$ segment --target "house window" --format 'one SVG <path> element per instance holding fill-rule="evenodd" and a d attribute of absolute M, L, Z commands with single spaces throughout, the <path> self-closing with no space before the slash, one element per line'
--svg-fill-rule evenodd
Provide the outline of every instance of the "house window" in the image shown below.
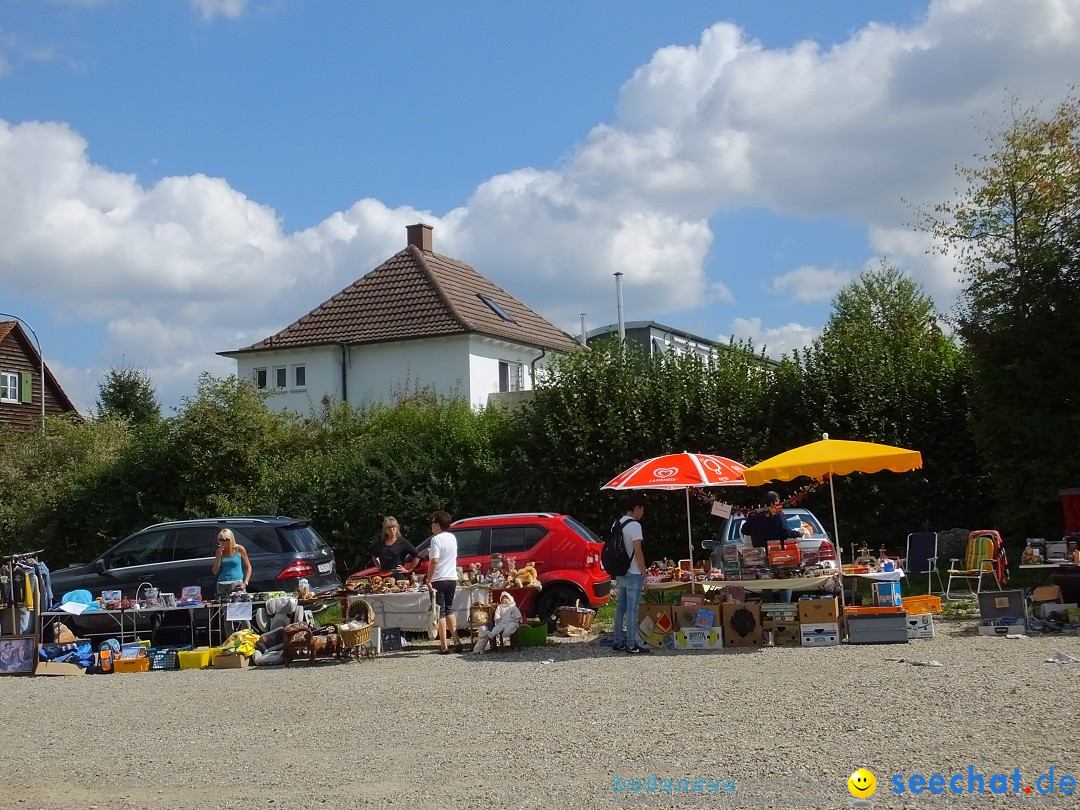
<path fill-rule="evenodd" d="M 499 361 L 499 392 L 519 391 L 523 389 L 523 365 L 520 363 L 504 361 Z"/>
<path fill-rule="evenodd" d="M 19 388 L 20 374 L 11 372 L 0 372 L 0 401 L 7 402 L 19 402 Z"/>
<path fill-rule="evenodd" d="M 516 323 L 510 315 L 495 301 L 487 295 L 478 293 L 478 297 L 493 311 L 502 319 L 510 323 Z"/>
<path fill-rule="evenodd" d="M 254 377 L 255 387 L 260 390 L 267 388 L 267 368 L 256 368 L 254 371 Z"/>
<path fill-rule="evenodd" d="M 278 389 L 283 389 L 287 388 L 287 368 L 283 366 L 273 368 L 274 387 Z"/>
<path fill-rule="evenodd" d="M 306 388 L 306 365 L 293 365 L 294 387 L 300 389 Z"/>

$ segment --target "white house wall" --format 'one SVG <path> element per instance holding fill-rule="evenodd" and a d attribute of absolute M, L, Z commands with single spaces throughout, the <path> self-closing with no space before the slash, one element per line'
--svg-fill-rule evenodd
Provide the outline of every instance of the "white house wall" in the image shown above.
<path fill-rule="evenodd" d="M 532 363 L 541 356 L 541 349 L 473 334 L 349 346 L 345 351 L 347 400 L 354 405 L 372 402 L 390 403 L 398 393 L 407 393 L 430 386 L 443 395 L 455 394 L 466 398 L 475 409 L 486 406 L 489 393 L 500 391 L 499 361 L 522 365 L 522 390 L 533 388 Z M 266 368 L 268 373 L 267 404 L 273 410 L 293 410 L 305 415 L 320 410 L 324 396 L 328 394 L 336 403 L 342 401 L 342 350 L 338 345 L 287 350 L 263 351 L 236 355 L 240 379 L 254 380 L 255 368 Z M 307 384 L 302 390 L 291 385 L 284 390 L 274 390 L 273 368 L 287 367 L 290 385 L 297 364 L 305 365 Z M 550 350 L 536 366 L 542 370 L 556 355 Z"/>
<path fill-rule="evenodd" d="M 417 339 L 397 342 L 355 345 L 349 348 L 350 364 L 348 370 L 348 401 L 356 405 L 367 401 L 391 403 L 395 392 L 409 393 L 418 388 L 432 387 L 442 395 L 458 394 L 469 398 L 469 367 L 468 354 L 469 340 L 467 334 L 441 338 Z"/>
<path fill-rule="evenodd" d="M 253 381 L 255 368 L 267 368 L 269 386 L 261 392 L 266 395 L 267 406 L 272 410 L 292 410 L 305 415 L 321 410 L 323 396 L 328 393 L 336 400 L 340 401 L 341 376 L 340 348 L 335 346 L 321 346 L 283 350 L 263 351 L 236 355 L 238 379 Z M 274 389 L 273 368 L 286 366 L 289 386 L 282 390 Z M 296 365 L 305 365 L 306 384 L 302 389 L 293 385 L 294 371 Z"/>
<path fill-rule="evenodd" d="M 470 381 L 471 391 L 470 400 L 475 408 L 483 407 L 487 403 L 489 393 L 500 392 L 499 361 L 522 365 L 522 390 L 530 390 L 533 386 L 531 363 L 541 357 L 542 349 L 472 334 L 470 341 Z M 537 363 L 537 369 L 543 368 L 552 357 L 553 353 L 549 350 L 544 359 Z"/>

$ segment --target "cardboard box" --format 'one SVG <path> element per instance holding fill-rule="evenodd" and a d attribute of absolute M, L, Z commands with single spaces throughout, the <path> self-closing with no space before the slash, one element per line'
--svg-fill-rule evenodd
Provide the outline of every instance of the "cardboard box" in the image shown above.
<path fill-rule="evenodd" d="M 934 622 L 932 614 L 915 614 L 907 616 L 907 634 L 909 639 L 916 639 L 933 638 L 935 634 Z"/>
<path fill-rule="evenodd" d="M 804 623 L 800 625 L 801 647 L 840 646 L 840 634 L 838 621 L 828 623 L 808 624 Z"/>
<path fill-rule="evenodd" d="M 716 627 L 708 628 L 692 628 L 680 629 L 675 632 L 673 639 L 674 650 L 705 650 L 720 649 L 724 646 L 721 628 Z"/>
<path fill-rule="evenodd" d="M 213 664 L 214 668 L 227 669 L 236 669 L 248 667 L 250 662 L 248 657 L 238 654 L 216 655 Z"/>
<path fill-rule="evenodd" d="M 762 622 L 763 633 L 773 632 L 773 646 L 801 646 L 801 625 L 796 621 L 777 621 L 766 618 Z"/>
<path fill-rule="evenodd" d="M 760 612 L 760 605 L 756 603 L 736 603 L 730 602 L 723 604 L 722 615 L 722 634 L 725 647 L 760 647 L 762 642 L 762 628 Z"/>
<path fill-rule="evenodd" d="M 1036 587 L 1033 592 L 1032 597 L 1032 602 L 1058 602 L 1062 601 L 1062 592 L 1060 586 L 1056 585 L 1049 585 L 1045 586 Z"/>
<path fill-rule="evenodd" d="M 798 601 L 799 620 L 801 624 L 811 624 L 815 625 L 837 623 L 839 619 L 839 606 L 837 597 L 833 596 L 828 597 L 816 596 L 803 596 Z"/>
<path fill-rule="evenodd" d="M 713 604 L 693 604 L 689 605 L 682 604 L 672 606 L 672 619 L 676 628 L 683 629 L 693 627 L 717 627 L 722 625 L 721 612 L 721 605 Z"/>
<path fill-rule="evenodd" d="M 675 629 L 671 605 L 644 604 L 639 606 L 637 625 L 637 643 L 655 648 L 672 647 L 672 635 Z"/>
<path fill-rule="evenodd" d="M 44 661 L 38 663 L 34 675 L 61 676 L 71 676 L 84 675 L 86 671 L 75 664 L 63 662 L 58 662 Z"/>

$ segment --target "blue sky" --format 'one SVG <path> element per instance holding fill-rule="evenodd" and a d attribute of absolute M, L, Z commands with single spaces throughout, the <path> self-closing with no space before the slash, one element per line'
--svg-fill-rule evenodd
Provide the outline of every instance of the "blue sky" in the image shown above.
<path fill-rule="evenodd" d="M 1010 95 L 1049 108 L 1080 78 L 1080 0 L 987 0 L 802 2 L 362 3 L 337 0 L 0 0 L 0 311 L 17 313 L 37 330 L 48 362 L 78 406 L 89 411 L 106 368 L 130 364 L 148 370 L 166 407 L 192 392 L 199 372 L 230 373 L 234 364 L 214 355 L 271 335 L 404 246 L 404 225 L 421 219 L 435 226 L 435 250 L 465 260 L 563 328 L 576 333 L 582 311 L 591 327 L 615 321 L 614 270 L 623 271 L 628 320 L 655 320 L 713 338 L 750 337 L 774 356 L 812 340 L 826 319 L 832 294 L 858 271 L 883 257 L 909 271 L 946 310 L 957 293 L 953 267 L 910 228 L 913 205 L 940 203 L 958 186 L 953 168 L 985 150 L 984 131 L 1003 119 Z"/>

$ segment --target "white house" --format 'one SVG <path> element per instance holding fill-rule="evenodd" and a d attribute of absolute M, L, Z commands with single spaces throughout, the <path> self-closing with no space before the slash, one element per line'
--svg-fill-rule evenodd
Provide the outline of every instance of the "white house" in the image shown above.
<path fill-rule="evenodd" d="M 245 348 L 219 353 L 236 360 L 238 377 L 252 380 L 257 388 L 268 393 L 269 407 L 305 413 L 320 408 L 324 399 L 349 403 L 389 402 L 418 388 L 431 388 L 443 395 L 459 394 L 476 407 L 485 406 L 491 393 L 531 390 L 537 372 L 559 354 L 581 350 L 580 344 L 468 265 L 432 251 L 432 227 L 420 224 L 407 226 L 407 247 L 280 332 Z"/>

